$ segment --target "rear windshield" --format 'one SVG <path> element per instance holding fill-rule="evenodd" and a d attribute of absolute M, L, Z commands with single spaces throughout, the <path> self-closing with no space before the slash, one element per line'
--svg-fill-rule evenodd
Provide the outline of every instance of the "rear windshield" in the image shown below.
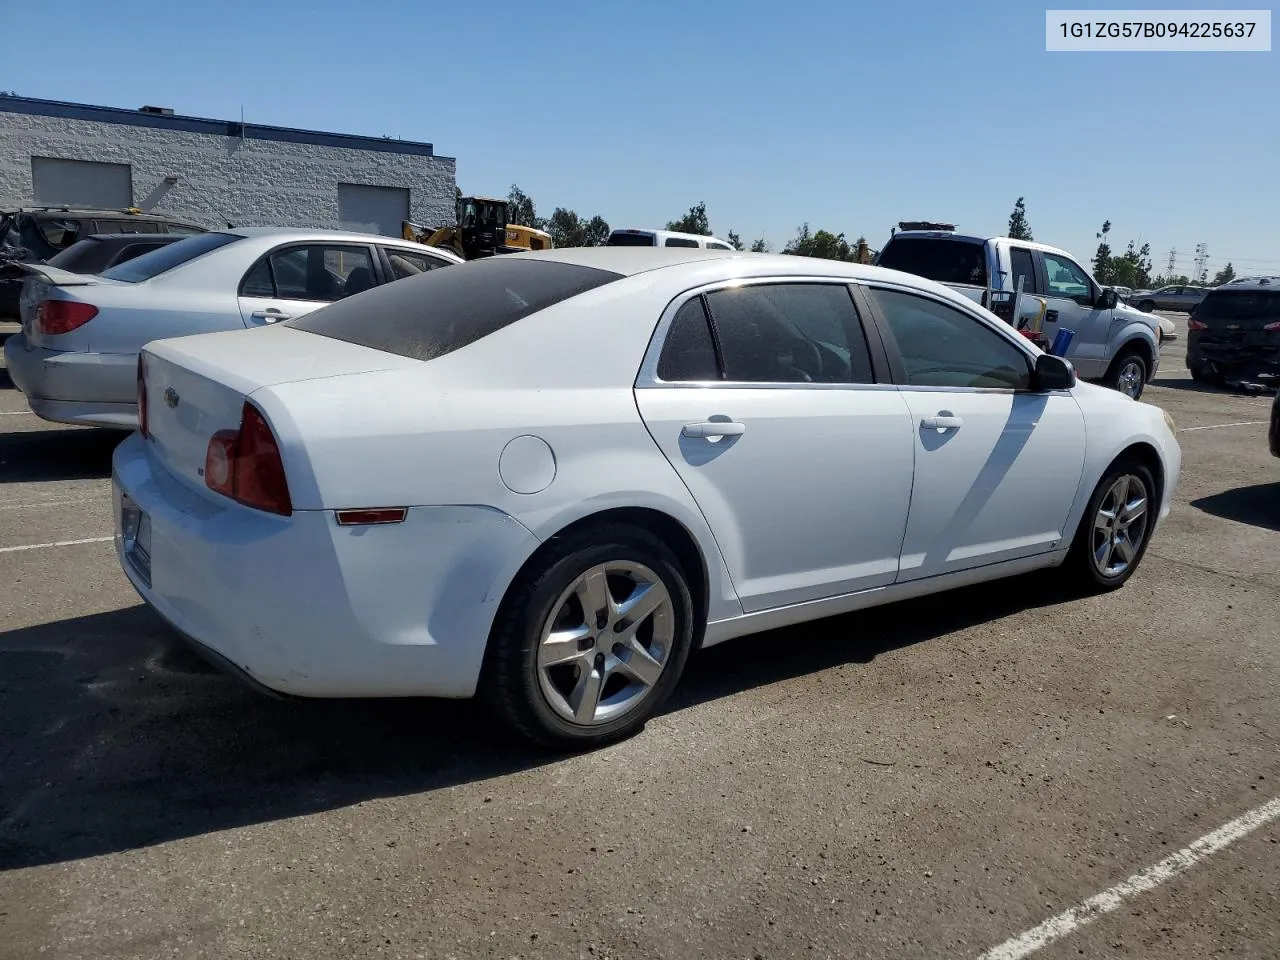
<path fill-rule="evenodd" d="M 613 233 L 608 239 L 605 245 L 618 246 L 655 246 L 654 235 L 641 233 Z"/>
<path fill-rule="evenodd" d="M 243 239 L 235 234 L 212 232 L 196 235 L 174 242 L 104 271 L 102 276 L 109 279 L 131 282 L 146 281 L 218 248 Z"/>
<path fill-rule="evenodd" d="M 101 245 L 101 241 L 94 238 L 86 238 L 77 241 L 48 260 L 49 266 L 63 267 L 71 270 L 76 263 L 92 256 Z"/>
<path fill-rule="evenodd" d="M 1197 320 L 1207 323 L 1215 321 L 1270 319 L 1280 321 L 1280 290 L 1216 290 L 1209 293 L 1198 306 L 1194 314 Z"/>
<path fill-rule="evenodd" d="M 620 278 L 621 274 L 582 266 L 504 255 L 418 275 L 377 287 L 281 324 L 388 353 L 426 361 L 460 349 L 536 312 Z"/>
<path fill-rule="evenodd" d="M 987 286 L 987 275 L 983 243 L 970 240 L 918 237 L 891 238 L 880 255 L 877 265 L 923 277 L 937 282 Z"/>

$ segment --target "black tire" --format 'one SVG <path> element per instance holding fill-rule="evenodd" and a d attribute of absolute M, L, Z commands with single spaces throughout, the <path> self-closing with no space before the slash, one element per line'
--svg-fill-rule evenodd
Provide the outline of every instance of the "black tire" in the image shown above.
<path fill-rule="evenodd" d="M 1219 388 L 1225 385 L 1225 377 L 1215 369 L 1200 363 L 1190 363 L 1189 368 L 1190 374 L 1194 382 Z"/>
<path fill-rule="evenodd" d="M 548 542 L 548 550 L 512 584 L 499 609 L 490 636 L 479 694 L 518 732 L 543 745 L 556 748 L 585 749 L 620 740 L 637 732 L 668 698 L 679 680 L 693 643 L 693 602 L 687 579 L 675 554 L 655 535 L 628 524 L 612 523 L 586 528 Z M 670 598 L 670 636 L 661 673 L 635 707 L 607 722 L 587 724 L 572 722 L 556 711 L 543 688 L 537 656 L 544 628 L 560 606 L 563 594 L 590 569 L 614 563 L 638 564 L 657 575 Z M 569 665 L 581 679 L 581 665 Z M 597 626 L 603 638 L 607 628 Z"/>
<path fill-rule="evenodd" d="M 1074 586 L 1087 593 L 1101 593 L 1119 589 L 1136 571 L 1146 551 L 1159 512 L 1159 492 L 1151 471 L 1140 459 L 1130 456 L 1120 459 L 1108 470 L 1095 489 L 1082 517 L 1063 569 Z M 1114 486 L 1124 476 L 1135 478 L 1143 485 L 1146 500 L 1145 523 L 1131 559 L 1123 570 L 1111 575 L 1103 571 L 1095 560 L 1095 550 L 1101 547 L 1103 532 L 1098 529 L 1096 521 L 1105 500 L 1111 497 Z"/>
<path fill-rule="evenodd" d="M 1143 352 L 1137 347 L 1128 347 L 1122 349 L 1112 363 L 1102 383 L 1111 389 L 1123 392 L 1121 380 L 1126 371 L 1132 369 L 1135 364 L 1138 370 L 1136 381 L 1136 392 L 1128 394 L 1135 400 L 1140 399 L 1149 375 L 1149 363 Z"/>
<path fill-rule="evenodd" d="M 1155 306 L 1154 302 L 1150 299 L 1141 301 L 1138 305 L 1138 308 L 1141 312 L 1150 313 L 1154 310 Z"/>

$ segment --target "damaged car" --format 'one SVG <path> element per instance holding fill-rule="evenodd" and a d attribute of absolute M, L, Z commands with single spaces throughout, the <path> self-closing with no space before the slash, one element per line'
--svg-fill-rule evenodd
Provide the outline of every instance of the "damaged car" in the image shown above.
<path fill-rule="evenodd" d="M 1265 379 L 1280 380 L 1280 277 L 1263 277 L 1244 283 L 1215 287 L 1196 308 L 1188 319 L 1187 362 L 1192 378 L 1198 382 L 1219 385 L 1229 382 L 1250 383 Z"/>

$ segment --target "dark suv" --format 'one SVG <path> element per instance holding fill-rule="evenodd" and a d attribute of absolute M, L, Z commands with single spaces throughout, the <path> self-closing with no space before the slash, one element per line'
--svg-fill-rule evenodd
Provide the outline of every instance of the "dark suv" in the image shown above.
<path fill-rule="evenodd" d="M 1194 309 L 1188 321 L 1187 362 L 1192 377 L 1197 381 L 1218 384 L 1229 381 L 1249 381 L 1264 377 L 1280 378 L 1280 277 L 1261 277 L 1214 287 Z"/>
<path fill-rule="evenodd" d="M 127 234 L 140 236 L 173 235 L 183 236 L 206 232 L 204 227 L 163 215 L 145 214 L 128 210 L 116 210 L 39 207 L 0 211 L 0 320 L 18 320 L 18 305 L 23 272 L 12 266 L 12 261 L 45 263 L 80 240 L 93 236 Z"/>

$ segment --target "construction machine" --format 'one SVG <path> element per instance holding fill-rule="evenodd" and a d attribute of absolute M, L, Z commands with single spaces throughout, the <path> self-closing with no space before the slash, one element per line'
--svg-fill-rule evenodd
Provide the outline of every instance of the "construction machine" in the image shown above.
<path fill-rule="evenodd" d="M 520 251 L 549 249 L 553 246 L 550 234 L 532 227 L 508 223 L 508 201 L 493 198 L 474 196 L 458 198 L 457 202 L 455 224 L 432 229 L 408 220 L 402 222 L 402 235 L 404 239 L 450 250 L 467 260 Z"/>

